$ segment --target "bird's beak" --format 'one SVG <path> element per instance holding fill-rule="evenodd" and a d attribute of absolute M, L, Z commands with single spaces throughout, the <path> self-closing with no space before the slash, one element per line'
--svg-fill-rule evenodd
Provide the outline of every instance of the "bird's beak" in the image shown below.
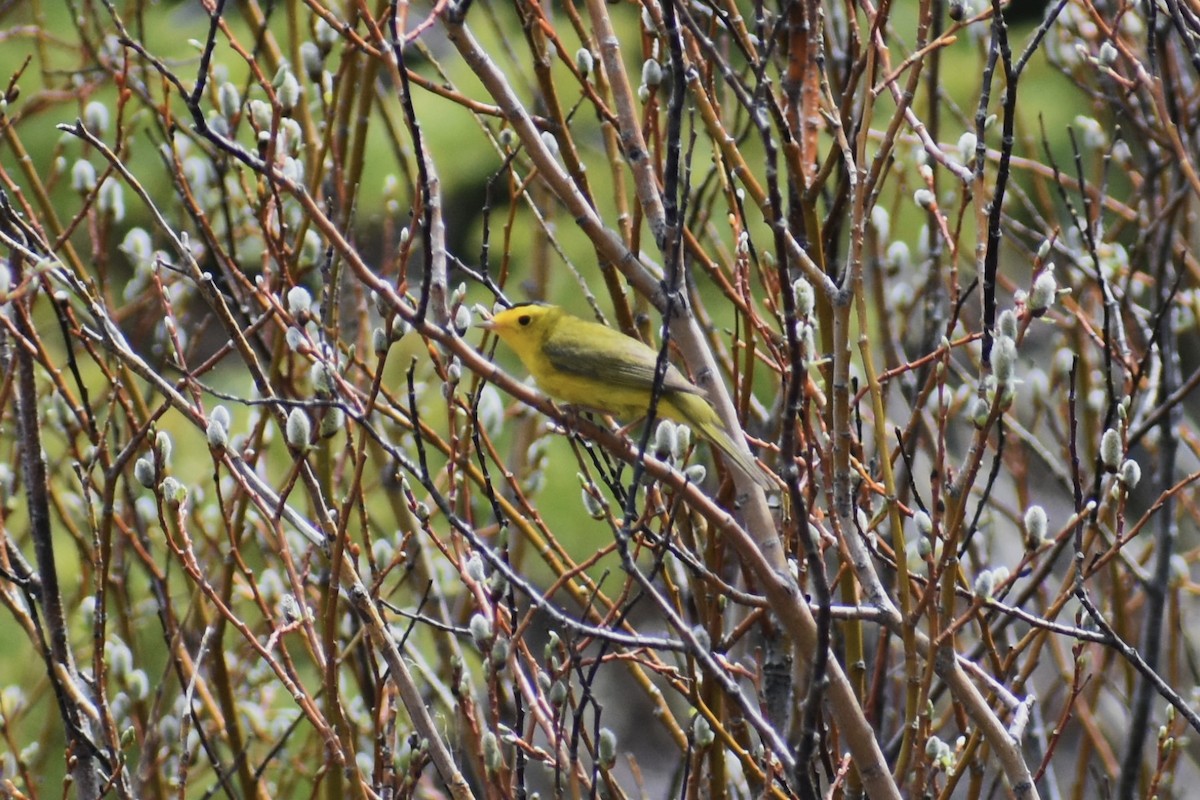
<path fill-rule="evenodd" d="M 475 323 L 473 327 L 491 331 L 496 330 L 496 326 L 494 320 L 490 319 L 482 320 Z"/>

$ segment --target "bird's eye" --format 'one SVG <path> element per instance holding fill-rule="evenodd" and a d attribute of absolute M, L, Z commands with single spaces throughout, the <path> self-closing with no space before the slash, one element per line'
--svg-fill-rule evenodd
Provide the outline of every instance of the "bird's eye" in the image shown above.
<path fill-rule="evenodd" d="M 527 326 L 531 321 L 531 315 L 523 315 L 518 318 L 519 325 L 523 326 Z"/>

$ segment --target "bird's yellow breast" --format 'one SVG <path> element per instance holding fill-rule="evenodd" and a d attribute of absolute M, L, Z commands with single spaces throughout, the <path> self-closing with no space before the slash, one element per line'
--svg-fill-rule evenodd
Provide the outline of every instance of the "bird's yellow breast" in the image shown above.
<path fill-rule="evenodd" d="M 541 371 L 530 369 L 542 391 L 560 402 L 592 409 L 611 414 L 626 421 L 632 421 L 646 415 L 649 409 L 650 393 L 647 389 L 622 387 L 614 385 L 601 379 L 575 375 L 568 375 L 552 369 Z M 658 415 L 676 417 L 667 411 L 670 406 L 669 393 L 664 393 L 657 406 Z"/>
<path fill-rule="evenodd" d="M 633 421 L 648 414 L 653 384 L 653 363 L 659 355 L 642 343 L 604 326 L 567 315 L 556 307 L 532 306 L 509 309 L 497 315 L 494 330 L 516 354 L 544 393 L 560 402 L 611 414 L 626 421 Z M 657 407 L 658 416 L 689 422 L 688 416 L 673 399 L 677 396 L 686 407 L 685 392 L 676 389 L 681 384 L 694 391 L 681 375 L 675 374 L 662 389 Z M 645 365 L 643 377 L 631 379 L 627 370 L 620 368 L 632 360 Z M 712 412 L 702 399 L 699 406 Z M 559 363 L 549 356 L 552 351 Z"/>

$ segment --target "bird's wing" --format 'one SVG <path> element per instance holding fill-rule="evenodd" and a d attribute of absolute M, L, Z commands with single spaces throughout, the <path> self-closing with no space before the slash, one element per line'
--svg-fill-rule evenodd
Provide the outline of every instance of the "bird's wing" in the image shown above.
<path fill-rule="evenodd" d="M 578 336 L 571 337 L 574 341 L 564 341 L 558 337 L 551 337 L 543 344 L 543 354 L 554 368 L 572 374 L 613 383 L 618 386 L 648 390 L 654 383 L 658 353 L 641 342 L 603 325 L 588 323 L 586 333 L 587 342 L 580 342 Z M 663 392 L 681 392 L 703 396 L 703 390 L 693 384 L 673 365 L 668 364 L 663 384 Z M 615 358 L 612 354 L 614 350 L 619 350 L 622 356 Z"/>

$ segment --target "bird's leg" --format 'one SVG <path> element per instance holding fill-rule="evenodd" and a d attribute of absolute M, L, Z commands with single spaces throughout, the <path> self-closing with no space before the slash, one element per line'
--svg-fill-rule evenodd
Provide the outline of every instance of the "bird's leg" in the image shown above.
<path fill-rule="evenodd" d="M 570 437 L 577 432 L 578 425 L 577 425 L 581 412 L 580 408 L 577 405 L 556 403 L 556 407 L 561 411 L 562 417 L 561 421 L 555 421 L 553 428 L 554 432 Z"/>
<path fill-rule="evenodd" d="M 556 407 L 562 412 L 562 418 L 561 424 L 555 426 L 556 432 L 568 435 L 579 433 L 578 426 L 578 421 L 587 415 L 586 420 L 602 426 L 606 423 L 609 430 L 613 430 L 619 435 L 627 435 L 642 419 L 637 420 L 629 425 L 614 428 L 615 424 L 612 417 L 606 414 L 602 415 L 603 423 L 591 415 L 600 415 L 600 413 L 585 406 L 562 403 L 556 403 Z"/>
<path fill-rule="evenodd" d="M 579 420 L 584 418 L 583 414 L 589 414 L 588 421 L 593 421 L 590 416 L 592 412 L 585 407 L 579 406 L 574 404 L 556 403 L 556 407 L 562 412 L 561 424 L 554 425 L 556 432 L 564 435 L 571 436 L 579 433 Z"/>

